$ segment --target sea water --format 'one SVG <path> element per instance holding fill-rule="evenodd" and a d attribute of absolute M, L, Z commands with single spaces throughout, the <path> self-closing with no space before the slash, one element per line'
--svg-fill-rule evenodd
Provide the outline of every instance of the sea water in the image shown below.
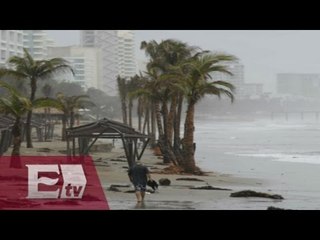
<path fill-rule="evenodd" d="M 258 119 L 249 121 L 225 120 L 210 119 L 202 120 L 196 120 L 195 125 L 196 159 L 197 165 L 204 170 L 229 174 L 240 177 L 252 178 L 257 179 L 257 187 L 252 190 L 267 191 L 277 194 L 282 194 L 286 199 L 276 204 L 279 207 L 298 209 L 320 209 L 320 123 L 315 119 L 305 117 L 303 120 L 298 118 L 286 120 L 284 119 Z M 238 208 L 251 208 L 247 206 L 238 206 Z"/>

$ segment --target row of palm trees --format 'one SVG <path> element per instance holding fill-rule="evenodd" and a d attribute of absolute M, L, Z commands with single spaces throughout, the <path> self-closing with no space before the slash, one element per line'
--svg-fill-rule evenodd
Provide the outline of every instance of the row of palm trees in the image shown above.
<path fill-rule="evenodd" d="M 64 59 L 57 58 L 49 60 L 42 60 L 38 61 L 33 59 L 30 55 L 27 50 L 24 50 L 24 56 L 20 57 L 14 56 L 9 59 L 9 64 L 11 64 L 11 68 L 0 68 L 0 77 L 3 79 L 10 77 L 17 80 L 25 81 L 29 81 L 30 85 L 30 97 L 25 97 L 23 94 L 10 84 L 0 80 L 0 91 L 2 88 L 2 92 L 0 99 L 0 112 L 14 117 L 15 121 L 12 129 L 13 143 L 11 167 L 20 167 L 20 162 L 18 156 L 20 156 L 21 136 L 21 122 L 23 117 L 27 116 L 25 125 L 26 133 L 27 147 L 32 147 L 31 136 L 31 124 L 32 110 L 36 108 L 48 108 L 46 109 L 54 108 L 63 112 L 62 117 L 62 140 L 66 140 L 66 127 L 68 121 L 70 127 L 74 127 L 75 115 L 75 110 L 85 106 L 91 106 L 95 105 L 88 99 L 90 98 L 86 95 L 66 96 L 62 93 L 57 93 L 56 98 L 48 98 L 52 89 L 50 85 L 45 85 L 42 90 L 45 97 L 35 99 L 37 88 L 37 81 L 49 78 L 49 79 L 60 70 L 64 71 L 68 70 L 73 71 Z"/>
<path fill-rule="evenodd" d="M 30 94 L 29 99 L 31 103 L 35 100 L 35 97 L 37 89 L 37 84 L 39 80 L 51 79 L 54 74 L 58 74 L 60 72 L 71 71 L 73 74 L 73 71 L 66 60 L 62 58 L 55 58 L 47 60 L 35 60 L 25 48 L 23 57 L 15 56 L 11 57 L 8 61 L 10 68 L 0 68 L 0 78 L 7 77 L 12 77 L 15 79 L 28 82 L 30 87 Z M 31 135 L 32 108 L 26 109 L 27 113 L 26 128 L 26 134 L 27 148 L 31 148 L 33 147 Z M 14 93 L 10 90 L 11 94 Z"/>
<path fill-rule="evenodd" d="M 154 127 L 150 132 L 154 139 L 157 137 L 157 143 L 162 153 L 165 163 L 172 163 L 182 168 L 184 172 L 191 173 L 200 172 L 195 163 L 194 121 L 195 105 L 206 95 L 215 95 L 219 97 L 225 95 L 233 101 L 234 97 L 233 93 L 234 89 L 233 85 L 227 82 L 218 80 L 213 81 L 212 77 L 213 73 L 218 72 L 232 75 L 225 65 L 226 62 L 237 61 L 236 57 L 226 54 L 212 53 L 179 41 L 169 39 L 159 42 L 153 41 L 141 43 L 141 49 L 144 50 L 149 60 L 147 64 L 147 70 L 142 74 L 134 76 L 129 80 L 119 77 L 117 78 L 120 98 L 122 103 L 123 122 L 132 126 L 131 113 L 134 99 L 137 99 L 138 126 L 139 130 L 141 129 L 141 118 L 143 115 L 146 123 L 150 122 Z M 185 115 L 183 136 L 180 130 L 183 115 L 182 112 L 185 107 L 186 112 Z M 157 133 L 155 133 L 155 126 L 157 126 Z"/>

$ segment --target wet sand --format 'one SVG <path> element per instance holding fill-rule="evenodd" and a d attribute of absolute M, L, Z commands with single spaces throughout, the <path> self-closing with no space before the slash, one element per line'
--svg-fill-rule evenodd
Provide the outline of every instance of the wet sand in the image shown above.
<path fill-rule="evenodd" d="M 161 164 L 162 160 L 158 157 L 154 156 L 150 150 L 147 148 L 141 161 L 150 169 L 153 179 L 157 181 L 162 178 L 168 178 L 171 182 L 170 186 L 159 186 L 159 189 L 154 193 L 147 193 L 143 204 L 136 204 L 135 193 L 125 193 L 125 191 L 134 189 L 127 175 L 127 163 L 124 157 L 125 155 L 120 143 L 118 142 L 110 152 L 93 152 L 90 154 L 93 159 L 109 205 L 110 209 L 115 210 L 191 210 L 218 209 L 222 210 L 249 209 L 259 209 L 264 210 L 269 206 L 276 206 L 279 200 L 266 199 L 262 198 L 230 198 L 232 192 L 250 189 L 276 194 L 278 193 L 269 191 L 264 180 L 256 178 L 237 177 L 221 173 L 215 172 L 208 173 L 208 176 L 183 175 L 157 173 L 166 166 Z M 36 155 L 45 156 L 63 155 L 66 148 L 66 142 L 55 141 L 53 142 L 34 142 L 34 149 L 26 149 L 23 143 L 20 154 L 32 156 Z M 190 189 L 190 187 L 198 187 L 208 185 L 215 187 L 232 189 L 231 191 L 219 190 L 202 190 Z M 108 190 L 111 184 L 130 185 L 126 187 L 118 187 L 119 192 L 112 191 Z M 190 177 L 199 179 L 204 181 L 179 181 L 175 179 L 182 177 Z M 104 143 L 98 140 L 96 144 Z M 10 154 L 10 149 L 8 150 L 6 155 Z"/>

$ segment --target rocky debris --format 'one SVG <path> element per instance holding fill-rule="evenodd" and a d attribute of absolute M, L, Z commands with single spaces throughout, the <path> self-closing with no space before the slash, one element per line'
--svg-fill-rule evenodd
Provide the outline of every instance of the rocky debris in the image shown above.
<path fill-rule="evenodd" d="M 130 185 L 128 184 L 111 184 L 110 187 L 120 188 L 123 187 L 130 187 Z"/>
<path fill-rule="evenodd" d="M 191 178 L 185 177 L 187 178 L 178 178 L 175 180 L 180 181 L 195 181 L 204 182 L 204 180 L 196 178 Z"/>
<path fill-rule="evenodd" d="M 157 167 L 150 167 L 150 169 L 155 170 L 159 170 L 159 168 Z"/>
<path fill-rule="evenodd" d="M 172 183 L 171 182 L 168 178 L 162 178 L 159 180 L 159 184 L 162 186 L 168 186 Z"/>
<path fill-rule="evenodd" d="M 111 185 L 109 188 L 107 188 L 108 191 L 121 192 L 118 188 Z"/>
<path fill-rule="evenodd" d="M 135 190 L 128 190 L 123 193 L 135 193 Z M 146 192 L 151 193 L 155 193 L 155 191 L 147 189 Z"/>
<path fill-rule="evenodd" d="M 280 195 L 274 194 L 274 195 L 266 193 L 251 191 L 253 190 L 245 190 L 243 191 L 235 192 L 230 194 L 230 197 L 260 197 L 265 198 L 278 199 L 280 200 L 285 199 Z"/>
<path fill-rule="evenodd" d="M 270 206 L 266 209 L 269 210 L 292 210 L 290 209 L 278 208 L 276 207 Z"/>
<path fill-rule="evenodd" d="M 40 148 L 36 151 L 39 152 L 47 152 L 47 153 L 52 151 L 52 149 L 48 148 Z"/>
<path fill-rule="evenodd" d="M 110 161 L 117 162 L 128 162 L 126 160 L 117 158 L 115 159 L 110 159 Z"/>
<path fill-rule="evenodd" d="M 209 185 L 205 186 L 197 187 L 191 187 L 188 189 L 203 190 L 220 190 L 231 191 L 231 189 L 222 188 L 214 187 L 213 187 Z"/>
<path fill-rule="evenodd" d="M 167 167 L 162 169 L 162 170 L 159 171 L 160 174 L 181 174 L 183 173 L 183 169 L 182 168 L 178 166 L 171 165 Z"/>
<path fill-rule="evenodd" d="M 110 165 L 102 163 L 100 164 L 95 164 L 95 166 L 100 167 L 110 167 Z"/>

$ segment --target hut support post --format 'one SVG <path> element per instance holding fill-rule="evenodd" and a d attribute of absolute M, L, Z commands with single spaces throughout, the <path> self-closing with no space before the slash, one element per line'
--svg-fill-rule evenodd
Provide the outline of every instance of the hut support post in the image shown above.
<path fill-rule="evenodd" d="M 140 154 L 138 157 L 138 160 L 140 160 L 148 144 L 150 140 L 150 138 L 149 138 L 145 141 Z"/>

